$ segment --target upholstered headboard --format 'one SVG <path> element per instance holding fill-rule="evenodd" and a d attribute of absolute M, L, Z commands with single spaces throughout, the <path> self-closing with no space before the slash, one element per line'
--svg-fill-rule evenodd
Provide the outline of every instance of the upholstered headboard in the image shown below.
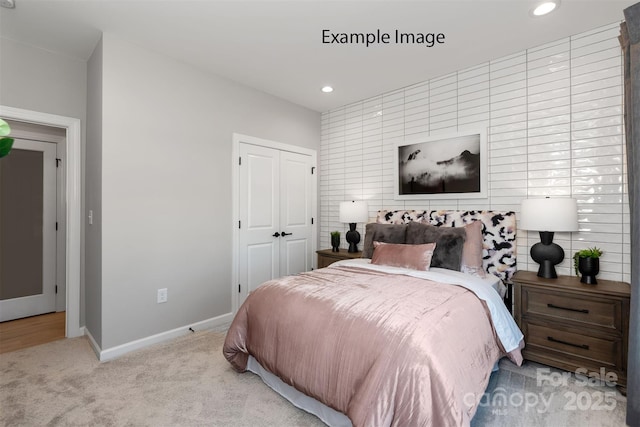
<path fill-rule="evenodd" d="M 390 224 L 405 224 L 412 221 L 423 222 L 436 226 L 463 226 L 473 221 L 481 221 L 483 225 L 482 229 L 483 237 L 483 266 L 488 273 L 495 275 L 507 283 L 516 271 L 516 218 L 514 212 L 482 211 L 467 211 L 447 210 L 435 211 L 413 210 L 398 210 L 394 211 L 380 210 L 377 216 L 376 222 Z"/>

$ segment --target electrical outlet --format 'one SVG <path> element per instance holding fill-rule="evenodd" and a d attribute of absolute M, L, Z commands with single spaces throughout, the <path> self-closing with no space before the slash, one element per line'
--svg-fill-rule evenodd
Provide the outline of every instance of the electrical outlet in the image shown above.
<path fill-rule="evenodd" d="M 167 288 L 157 289 L 157 303 L 166 303 L 168 299 L 168 292 Z"/>

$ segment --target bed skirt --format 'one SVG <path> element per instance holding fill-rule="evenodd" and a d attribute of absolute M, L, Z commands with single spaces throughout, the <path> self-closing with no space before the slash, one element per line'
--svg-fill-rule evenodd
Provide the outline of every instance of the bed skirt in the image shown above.
<path fill-rule="evenodd" d="M 326 424 L 332 427 L 351 427 L 352 423 L 346 415 L 331 408 L 325 405 L 319 401 L 302 393 L 293 387 L 285 383 L 278 377 L 262 367 L 259 363 L 253 356 L 249 356 L 247 364 L 247 370 L 252 372 L 259 376 L 263 381 L 267 385 L 290 402 L 295 406 L 318 417 Z"/>

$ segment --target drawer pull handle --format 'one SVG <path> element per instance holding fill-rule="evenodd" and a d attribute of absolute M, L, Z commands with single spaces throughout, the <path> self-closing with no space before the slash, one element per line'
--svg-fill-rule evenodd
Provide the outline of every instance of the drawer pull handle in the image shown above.
<path fill-rule="evenodd" d="M 546 305 L 550 308 L 560 309 L 570 311 L 578 312 L 588 314 L 590 310 L 586 309 L 577 309 L 566 307 L 559 306 L 549 303 Z"/>
<path fill-rule="evenodd" d="M 589 349 L 589 346 L 584 344 L 580 345 L 581 344 L 576 344 L 568 342 L 561 340 L 556 339 L 550 336 L 546 337 L 549 341 L 567 345 L 575 347 L 580 348 L 587 350 Z"/>

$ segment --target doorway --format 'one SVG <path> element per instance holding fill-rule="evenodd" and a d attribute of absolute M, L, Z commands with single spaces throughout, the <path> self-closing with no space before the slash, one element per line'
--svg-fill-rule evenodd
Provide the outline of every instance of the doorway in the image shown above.
<path fill-rule="evenodd" d="M 64 228 L 59 226 L 58 235 L 58 244 L 63 241 L 62 249 L 58 245 L 58 252 L 65 268 L 58 268 L 58 286 L 65 286 L 65 293 L 59 292 L 56 304 L 61 304 L 66 308 L 65 333 L 66 337 L 76 337 L 84 334 L 84 329 L 80 325 L 80 279 L 81 257 L 81 223 L 82 219 L 81 194 L 82 186 L 81 179 L 82 175 L 81 152 L 81 128 L 79 119 L 4 106 L 0 104 L 0 116 L 7 121 L 11 120 L 27 124 L 47 126 L 61 129 L 65 135 L 64 141 L 57 143 L 58 156 L 61 160 L 58 175 L 62 181 L 62 187 L 65 193 L 61 201 L 64 206 Z M 14 129 L 12 125 L 12 137 Z"/>

